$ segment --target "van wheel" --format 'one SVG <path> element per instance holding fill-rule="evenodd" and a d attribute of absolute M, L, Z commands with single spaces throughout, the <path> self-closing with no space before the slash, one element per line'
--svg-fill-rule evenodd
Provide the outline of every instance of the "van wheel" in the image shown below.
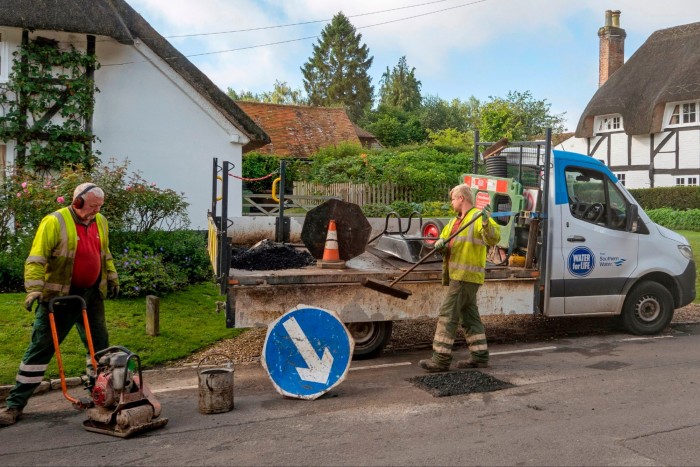
<path fill-rule="evenodd" d="M 672 319 L 674 311 L 674 304 L 672 295 L 665 287 L 655 282 L 647 281 L 634 286 L 626 298 L 622 314 L 622 321 L 626 330 L 632 334 L 645 335 L 658 334 L 666 328 Z"/>
<path fill-rule="evenodd" d="M 353 358 L 357 360 L 369 359 L 378 356 L 382 351 L 391 338 L 392 326 L 392 321 L 376 321 L 372 322 L 359 322 L 346 324 L 355 342 Z"/>

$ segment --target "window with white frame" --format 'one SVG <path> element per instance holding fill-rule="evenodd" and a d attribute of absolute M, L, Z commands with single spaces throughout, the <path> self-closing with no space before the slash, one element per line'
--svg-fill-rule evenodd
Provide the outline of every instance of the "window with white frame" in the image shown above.
<path fill-rule="evenodd" d="M 623 125 L 622 116 L 618 114 L 611 115 L 607 115 L 599 116 L 595 118 L 595 128 L 597 133 L 610 132 L 619 131 L 623 129 Z"/>
<path fill-rule="evenodd" d="M 625 185 L 626 173 L 616 173 L 615 175 L 619 181 L 624 187 Z"/>
<path fill-rule="evenodd" d="M 698 125 L 700 121 L 698 113 L 699 111 L 699 102 L 695 101 L 690 101 L 688 102 L 682 102 L 667 104 L 664 121 L 666 127 L 690 126 L 694 126 Z"/>
<path fill-rule="evenodd" d="M 698 184 L 698 177 L 696 176 L 689 176 L 687 177 L 676 177 L 676 186 L 697 186 Z"/>
<path fill-rule="evenodd" d="M 0 82 L 7 81 L 10 69 L 11 63 L 11 58 L 9 55 L 9 49 L 8 44 L 5 40 L 7 35 L 0 31 Z"/>

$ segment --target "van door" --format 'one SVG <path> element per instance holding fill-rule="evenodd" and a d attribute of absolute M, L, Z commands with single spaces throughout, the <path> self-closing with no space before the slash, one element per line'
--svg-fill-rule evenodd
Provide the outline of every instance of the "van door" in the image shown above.
<path fill-rule="evenodd" d="M 625 285 L 636 269 L 639 244 L 639 234 L 626 231 L 629 202 L 608 174 L 590 167 L 565 166 L 564 173 L 569 204 L 562 206 L 560 223 L 563 266 L 563 279 L 559 289 L 564 295 L 565 313 L 569 315 L 576 314 L 590 314 L 619 312 L 624 300 L 623 292 Z"/>

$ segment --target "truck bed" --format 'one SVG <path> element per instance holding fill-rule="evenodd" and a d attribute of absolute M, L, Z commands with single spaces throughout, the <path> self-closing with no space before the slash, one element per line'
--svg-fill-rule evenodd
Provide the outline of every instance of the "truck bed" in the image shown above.
<path fill-rule="evenodd" d="M 229 273 L 230 304 L 235 321 L 228 324 L 237 327 L 258 327 L 265 326 L 297 305 L 303 304 L 335 311 L 345 323 L 428 318 L 436 316 L 444 294 L 441 284 L 442 261 L 424 262 L 399 282 L 398 286 L 413 293 L 406 301 L 360 285 L 363 279 L 370 279 L 391 282 L 413 265 L 368 246 L 366 253 L 347 261 L 345 269 L 323 269 L 315 266 L 293 269 L 266 271 L 254 271 L 231 269 Z M 533 313 L 533 290 L 536 285 L 537 271 L 514 267 L 487 265 L 486 282 L 479 294 L 479 303 L 481 314 L 514 314 Z"/>

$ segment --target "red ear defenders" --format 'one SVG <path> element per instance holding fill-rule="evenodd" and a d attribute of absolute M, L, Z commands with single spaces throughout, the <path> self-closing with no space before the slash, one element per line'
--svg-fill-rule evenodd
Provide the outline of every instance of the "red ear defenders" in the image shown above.
<path fill-rule="evenodd" d="M 82 209 L 84 205 L 85 201 L 84 202 L 83 196 L 91 190 L 97 187 L 96 185 L 91 185 L 87 187 L 81 192 L 78 195 L 73 201 L 72 205 L 77 209 Z"/>

